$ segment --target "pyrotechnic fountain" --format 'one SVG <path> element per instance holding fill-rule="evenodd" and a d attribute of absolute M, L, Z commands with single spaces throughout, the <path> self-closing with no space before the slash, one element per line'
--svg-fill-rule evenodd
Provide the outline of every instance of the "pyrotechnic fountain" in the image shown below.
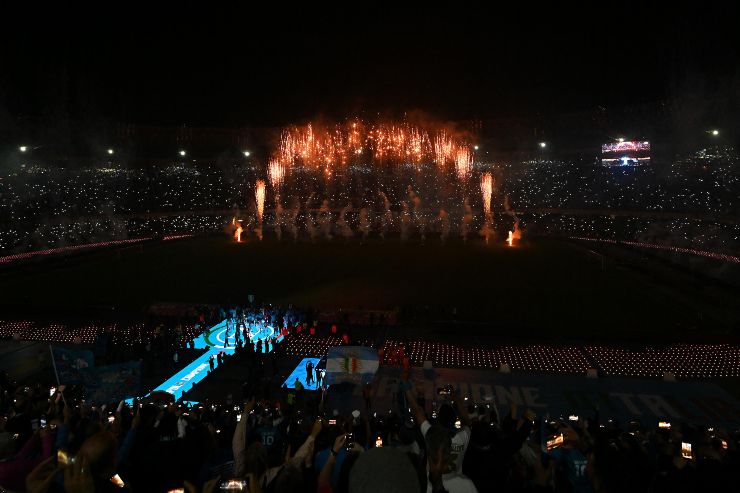
<path fill-rule="evenodd" d="M 258 179 L 255 186 L 255 198 L 257 209 L 257 217 L 259 225 L 261 226 L 263 221 L 265 199 L 266 195 L 265 188 L 265 184 L 264 180 Z"/>
<path fill-rule="evenodd" d="M 264 211 L 264 207 L 266 194 L 265 187 L 265 180 L 258 179 L 255 186 L 255 198 L 257 210 L 257 225 L 255 231 L 259 239 L 262 240 L 262 230 Z"/>
<path fill-rule="evenodd" d="M 277 191 L 284 181 L 285 171 L 284 167 L 277 158 L 274 158 L 269 161 L 267 172 L 268 172 L 268 179 L 273 188 Z"/>
<path fill-rule="evenodd" d="M 302 233 L 314 241 L 320 238 L 328 240 L 337 235 L 349 240 L 359 231 L 363 242 L 376 234 L 383 240 L 391 233 L 399 234 L 404 242 L 416 237 L 423 242 L 430 231 L 439 232 L 441 241 L 447 241 L 453 228 L 460 231 L 460 237 L 466 242 L 475 226 L 487 243 L 496 235 L 492 204 L 494 188 L 493 173 L 488 171 L 477 174 L 470 134 L 453 126 L 426 121 L 419 124 L 407 122 L 364 122 L 357 118 L 338 124 L 312 123 L 283 129 L 265 167 L 256 173 L 267 178 L 257 180 L 255 187 L 256 214 L 245 218 L 244 229 L 254 229 L 261 239 L 264 220 L 269 222 L 271 230 L 280 241 L 284 228 L 297 240 Z M 504 207 L 515 223 L 512 230 L 512 242 L 521 236 L 517 217 L 508 207 L 508 197 Z M 266 183 L 272 187 L 274 209 L 266 210 Z M 479 182 L 481 202 L 470 191 L 474 181 Z M 292 206 L 284 208 L 280 198 L 284 196 Z M 357 210 L 352 207 L 352 202 L 362 204 Z M 305 199 L 305 210 L 301 214 L 301 204 Z M 434 209 L 440 212 L 435 218 Z"/>
<path fill-rule="evenodd" d="M 493 191 L 493 178 L 491 172 L 486 172 L 481 175 L 480 183 L 484 215 L 484 223 L 479 233 L 485 240 L 486 244 L 489 244 L 495 233 L 493 226 L 493 212 L 491 206 L 491 202 Z"/>
<path fill-rule="evenodd" d="M 483 203 L 484 213 L 487 218 L 491 212 L 491 200 L 493 188 L 493 180 L 492 176 L 490 172 L 486 172 L 481 175 L 481 190 Z"/>
<path fill-rule="evenodd" d="M 456 152 L 455 157 L 455 167 L 458 179 L 462 181 L 466 179 L 472 167 L 472 157 L 469 149 L 464 147 L 460 147 Z"/>
<path fill-rule="evenodd" d="M 521 240 L 522 233 L 519 227 L 520 220 L 515 211 L 510 208 L 509 199 L 507 194 L 504 199 L 504 208 L 507 214 L 511 216 L 514 220 L 513 231 L 509 230 L 507 241 L 508 246 L 513 246 L 515 240 Z"/>
<path fill-rule="evenodd" d="M 343 124 L 324 126 L 312 123 L 302 127 L 293 126 L 283 130 L 278 148 L 270 161 L 269 169 L 282 178 L 290 168 L 300 165 L 306 168 L 333 172 L 354 162 L 366 162 L 368 157 L 377 164 L 388 164 L 432 162 L 442 169 L 448 162 L 454 162 L 459 176 L 469 173 L 472 160 L 469 144 L 462 139 L 451 136 L 450 131 L 440 124 L 428 123 L 418 126 L 405 122 L 368 124 L 358 120 L 353 120 Z M 284 167 L 278 172 L 278 164 Z"/>

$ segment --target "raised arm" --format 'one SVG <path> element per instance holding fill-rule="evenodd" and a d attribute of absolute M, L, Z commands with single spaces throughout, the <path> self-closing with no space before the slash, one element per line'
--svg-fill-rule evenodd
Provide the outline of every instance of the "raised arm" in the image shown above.
<path fill-rule="evenodd" d="M 255 404 L 254 400 L 253 400 L 245 404 L 243 411 L 242 417 L 236 427 L 232 441 L 232 449 L 235 463 L 234 470 L 236 476 L 239 477 L 243 476 L 246 466 L 246 459 L 245 454 L 246 450 L 246 434 L 248 426 L 248 416 Z"/>
<path fill-rule="evenodd" d="M 460 396 L 458 391 L 455 391 L 454 398 L 455 403 L 458 415 L 463 426 L 470 426 L 471 422 L 466 408 L 464 403 L 465 401 Z"/>
<path fill-rule="evenodd" d="M 297 451 L 290 461 L 296 465 L 300 466 L 305 465 L 309 465 L 313 453 L 315 440 L 322 428 L 322 422 L 320 418 L 315 422 L 310 435 Z"/>
<path fill-rule="evenodd" d="M 331 478 L 336 457 L 346 441 L 346 435 L 339 435 L 336 439 L 331 449 L 330 450 L 328 458 L 321 471 L 318 478 L 318 487 L 317 489 L 318 493 L 327 493 L 333 491 L 331 485 Z"/>
<path fill-rule="evenodd" d="M 420 408 L 417 402 L 417 397 L 415 389 L 413 387 L 406 391 L 407 400 L 415 419 L 419 426 L 428 420 L 423 409 Z"/>

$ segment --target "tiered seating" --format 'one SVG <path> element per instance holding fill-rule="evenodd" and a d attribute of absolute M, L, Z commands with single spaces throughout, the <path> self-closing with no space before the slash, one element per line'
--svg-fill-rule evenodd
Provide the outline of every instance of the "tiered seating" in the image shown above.
<path fill-rule="evenodd" d="M 299 356 L 322 357 L 326 354 L 328 348 L 336 346 L 342 345 L 342 341 L 339 337 L 331 336 L 312 336 L 300 333 L 301 334 L 289 335 L 281 346 L 284 354 L 291 356 Z"/>
<path fill-rule="evenodd" d="M 77 340 L 84 344 L 93 344 L 100 335 L 105 333 L 111 335 L 114 339 L 115 343 L 130 346 L 144 342 L 154 336 L 154 327 L 145 327 L 143 323 L 126 326 L 122 326 L 115 324 L 87 324 L 80 326 L 70 326 L 58 323 L 54 323 L 47 325 L 38 325 L 30 321 L 16 321 L 12 322 L 0 321 L 0 338 L 13 338 L 17 334 L 21 340 L 28 340 L 64 343 L 73 343 Z M 184 344 L 196 337 L 198 333 L 194 325 L 182 325 Z"/>
<path fill-rule="evenodd" d="M 592 345 L 588 346 L 504 345 L 489 347 L 471 347 L 453 344 L 416 340 L 404 343 L 399 340 L 387 339 L 381 349 L 384 365 L 401 364 L 399 348 L 405 347 L 403 355 L 409 358 L 411 365 L 420 366 L 428 360 L 438 367 L 496 369 L 507 363 L 512 370 L 543 373 L 584 374 L 588 368 L 595 366 L 608 376 L 650 377 L 659 378 L 670 372 L 679 378 L 711 378 L 740 376 L 740 347 L 727 344 L 677 344 L 665 347 L 647 347 L 636 349 Z M 134 346 L 152 339 L 155 331 L 155 326 L 146 327 L 143 323 L 122 326 L 117 324 L 89 324 L 74 326 L 57 323 L 39 325 L 31 321 L 0 321 L 0 338 L 14 338 L 48 342 L 93 344 L 101 334 L 108 334 L 116 345 Z M 284 355 L 323 357 L 329 348 L 343 344 L 341 337 L 300 333 L 290 336 L 279 346 Z M 186 324 L 182 326 L 183 345 L 198 336 L 200 331 L 194 325 Z M 353 345 L 373 346 L 371 339 L 353 341 Z M 169 326 L 170 336 L 173 329 Z"/>
<path fill-rule="evenodd" d="M 614 375 L 648 377 L 661 377 L 667 372 L 673 373 L 676 377 L 689 378 L 735 377 L 740 375 L 740 348 L 726 344 L 707 345 L 677 344 L 663 348 L 650 347 L 634 350 L 604 346 L 586 346 L 584 349 L 607 375 Z"/>
<path fill-rule="evenodd" d="M 414 365 L 421 365 L 426 360 L 432 361 L 435 366 L 446 367 L 489 368 L 497 368 L 504 363 L 509 364 L 512 369 L 553 373 L 583 373 L 591 365 L 577 346 L 546 346 L 542 345 L 526 346 L 497 346 L 492 348 L 468 347 L 442 343 L 421 341 L 412 341 L 407 345 L 406 354 Z M 387 340 L 383 348 L 384 364 L 393 364 L 396 348 L 402 343 L 394 340 Z"/>

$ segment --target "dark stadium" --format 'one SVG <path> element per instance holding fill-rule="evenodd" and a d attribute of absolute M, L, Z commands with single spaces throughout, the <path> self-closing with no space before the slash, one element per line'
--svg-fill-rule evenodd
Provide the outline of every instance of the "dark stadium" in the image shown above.
<path fill-rule="evenodd" d="M 685 7 L 606 2 L 594 6 L 530 3 L 515 7 L 474 5 L 238 6 L 167 4 L 3 6 L 0 83 L 0 493 L 181 492 L 579 493 L 735 491 L 740 458 L 740 44 L 733 6 L 714 1 Z"/>

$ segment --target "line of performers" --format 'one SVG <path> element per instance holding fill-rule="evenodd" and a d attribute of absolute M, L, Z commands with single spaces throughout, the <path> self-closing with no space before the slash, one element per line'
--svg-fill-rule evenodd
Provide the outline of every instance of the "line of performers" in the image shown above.
<path fill-rule="evenodd" d="M 230 317 L 225 320 L 226 327 L 224 333 L 224 347 L 229 347 L 231 344 L 231 337 L 234 336 L 234 346 L 240 348 L 247 345 L 248 340 L 252 345 L 256 353 L 262 353 L 264 348 L 265 353 L 269 351 L 269 345 L 277 343 L 279 337 L 287 335 L 287 329 L 281 329 L 278 331 L 272 330 L 265 319 L 253 319 L 245 317 L 241 318 L 232 318 Z M 243 340 L 243 333 L 247 336 Z M 256 340 L 254 343 L 250 341 Z"/>

